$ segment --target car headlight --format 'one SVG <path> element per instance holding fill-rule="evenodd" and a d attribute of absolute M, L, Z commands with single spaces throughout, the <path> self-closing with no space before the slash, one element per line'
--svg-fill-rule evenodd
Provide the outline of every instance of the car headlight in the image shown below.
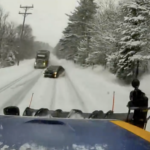
<path fill-rule="evenodd" d="M 58 72 L 54 72 L 55 76 L 57 73 Z"/>
<path fill-rule="evenodd" d="M 44 61 L 43 65 L 45 66 L 46 64 Z"/>

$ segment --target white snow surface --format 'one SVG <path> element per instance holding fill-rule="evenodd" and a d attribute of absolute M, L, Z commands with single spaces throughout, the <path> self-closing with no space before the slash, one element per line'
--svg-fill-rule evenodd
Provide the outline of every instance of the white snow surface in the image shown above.
<path fill-rule="evenodd" d="M 90 146 L 86 145 L 88 146 L 82 145 L 73 144 L 72 147 L 74 150 L 90 150 L 94 149 L 101 150 L 105 150 L 105 147 L 107 147 L 106 143 L 105 145 L 103 145 L 95 144 L 95 145 L 88 147 Z M 23 145 L 18 149 L 21 150 L 25 150 L 29 149 L 34 150 L 47 150 L 47 148 L 42 146 L 40 146 L 36 144 L 29 144 L 27 143 Z M 2 146 L 4 147 L 0 150 L 4 150 L 8 148 L 9 150 L 9 146 Z M 57 148 L 53 147 L 53 148 L 48 149 L 50 150 L 57 150 Z M 63 147 L 62 150 L 67 149 L 69 149 L 69 147 Z"/>
<path fill-rule="evenodd" d="M 65 60 L 58 60 L 55 56 L 51 55 L 51 65 L 61 65 L 65 68 L 66 72 L 64 77 L 60 77 L 56 79 L 44 78 L 43 75 L 44 70 L 40 69 L 33 69 L 34 60 L 27 60 L 19 63 L 21 65 L 2 69 L 0 69 L 0 95 L 1 99 L 0 108 L 0 114 L 3 114 L 3 108 L 11 105 L 18 106 L 20 109 L 22 114 L 25 108 L 29 106 L 32 94 L 33 96 L 31 107 L 36 109 L 44 107 L 53 110 L 57 109 L 61 109 L 65 111 L 69 111 L 72 109 L 80 109 L 84 112 L 91 112 L 95 110 L 102 110 L 105 112 L 112 109 L 113 97 L 113 92 L 115 92 L 115 103 L 114 112 L 121 113 L 126 113 L 128 110 L 126 106 L 129 99 L 129 92 L 134 89 L 130 86 L 126 86 L 119 82 L 114 75 L 110 73 L 102 67 L 88 68 L 87 69 L 80 67 L 69 61 Z M 149 88 L 150 76 L 146 74 L 141 81 L 140 89 L 144 91 L 150 99 L 150 93 Z M 150 122 L 147 126 L 147 131 L 150 131 Z"/>

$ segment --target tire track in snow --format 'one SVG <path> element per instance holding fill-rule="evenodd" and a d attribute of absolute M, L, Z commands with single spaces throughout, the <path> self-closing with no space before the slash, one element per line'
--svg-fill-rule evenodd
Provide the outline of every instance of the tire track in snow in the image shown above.
<path fill-rule="evenodd" d="M 52 95 L 51 93 L 50 104 L 50 110 L 53 110 L 55 104 L 56 90 L 56 86 L 57 82 L 56 84 L 57 80 L 58 79 L 53 79 L 55 80 L 53 84 L 51 89 L 52 91 L 51 90 Z"/>
<path fill-rule="evenodd" d="M 72 88 L 74 92 L 77 97 L 77 99 L 79 103 L 79 105 L 80 103 L 85 112 L 87 112 L 88 109 L 87 108 L 85 105 L 84 99 L 83 101 L 82 99 L 77 89 L 76 89 L 69 76 L 66 74 L 66 79 L 65 77 L 66 82 L 70 88 Z M 69 92 L 69 91 L 68 90 L 68 92 Z"/>
<path fill-rule="evenodd" d="M 11 82 L 3 87 L 0 88 L 0 93 L 1 93 L 9 88 L 21 80 L 32 74 L 35 70 L 33 70 L 23 76 Z"/>
<path fill-rule="evenodd" d="M 53 92 L 52 88 L 55 88 L 53 87 L 54 83 L 54 80 L 52 80 L 48 78 L 44 78 L 44 77 L 42 74 L 39 79 L 36 83 L 30 90 L 23 99 L 19 105 L 18 105 L 21 111 L 22 114 L 24 110 L 28 105 L 29 105 L 32 93 L 34 93 L 33 99 L 31 104 L 31 108 L 36 109 L 44 108 L 48 108 L 48 110 L 50 106 L 50 102 Z"/>
<path fill-rule="evenodd" d="M 40 73 L 35 76 L 35 77 L 30 80 L 30 82 L 26 82 L 28 83 L 24 86 L 23 87 L 21 90 L 16 93 L 3 104 L 0 106 L 0 110 L 1 110 L 6 107 L 9 106 L 18 106 L 18 104 L 22 102 L 22 101 L 26 95 L 37 82 L 39 79 L 41 75 L 41 71 Z M 10 87 L 14 85 L 14 84 L 10 86 L 8 87 Z M 18 81 L 17 81 L 18 83 L 21 79 Z"/>

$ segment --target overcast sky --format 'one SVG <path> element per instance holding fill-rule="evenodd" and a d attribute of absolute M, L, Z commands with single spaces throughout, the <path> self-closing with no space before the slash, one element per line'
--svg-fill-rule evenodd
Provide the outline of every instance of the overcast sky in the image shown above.
<path fill-rule="evenodd" d="M 33 4 L 34 6 L 35 7 L 27 12 L 32 12 L 33 14 L 28 16 L 26 19 L 26 24 L 30 24 L 32 27 L 34 36 L 36 36 L 36 40 L 41 40 L 39 41 L 47 42 L 53 47 L 54 47 L 62 36 L 63 35 L 62 33 L 63 29 L 67 26 L 68 18 L 68 17 L 64 14 L 69 13 L 74 10 L 74 8 L 78 5 L 77 0 L 0 0 L 0 4 L 6 13 L 7 11 L 10 13 L 9 17 L 11 20 L 12 21 L 17 23 L 18 24 L 22 24 L 23 20 L 23 16 L 18 14 L 19 10 L 20 12 L 24 12 L 24 9 L 19 8 L 21 3 L 22 6 L 29 5 L 29 6 Z"/>

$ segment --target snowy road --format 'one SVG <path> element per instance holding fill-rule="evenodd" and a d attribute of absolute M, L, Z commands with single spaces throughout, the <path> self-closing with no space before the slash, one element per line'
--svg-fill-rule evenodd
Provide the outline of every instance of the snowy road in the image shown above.
<path fill-rule="evenodd" d="M 98 68 L 93 70 L 91 68 L 87 69 L 82 69 L 67 61 L 63 60 L 58 60 L 53 56 L 51 59 L 51 64 L 55 65 L 60 64 L 66 69 L 66 73 L 65 77 L 61 77 L 56 79 L 43 78 L 43 70 L 38 70 L 33 69 L 34 60 L 30 60 L 22 62 L 20 66 L 16 66 L 8 68 L 0 69 L 0 77 L 1 75 L 0 83 L 1 81 L 0 88 L 0 96 L 1 100 L 0 107 L 0 114 L 3 114 L 3 108 L 12 105 L 19 106 L 22 115 L 25 108 L 29 106 L 32 94 L 34 93 L 32 102 L 31 107 L 36 109 L 43 107 L 48 108 L 53 110 L 57 109 L 61 109 L 69 112 L 72 108 L 80 109 L 84 112 L 91 112 L 95 110 L 102 110 L 105 112 L 112 109 L 113 92 L 115 92 L 115 107 L 114 112 L 127 112 L 127 108 L 126 105 L 129 99 L 129 93 L 132 89 L 132 87 L 122 85 L 115 82 L 117 82 L 114 76 L 102 68 Z M 143 81 L 141 87 L 150 98 L 150 94 L 146 86 L 146 82 Z M 150 131 L 150 125 L 148 125 L 147 130 Z"/>
<path fill-rule="evenodd" d="M 31 107 L 35 108 L 39 108 L 44 107 L 51 109 L 56 109 L 60 108 L 68 111 L 74 108 L 80 109 L 87 112 L 88 110 L 86 107 L 84 100 L 81 98 L 80 93 L 76 89 L 67 74 L 66 75 L 65 77 L 61 77 L 56 80 L 55 79 L 43 78 L 43 70 L 37 70 L 33 69 L 33 60 L 32 62 L 23 67 L 19 66 L 18 71 L 15 73 L 18 74 L 23 70 L 28 67 L 28 71 L 23 75 L 17 76 L 19 77 L 14 80 L 12 80 L 11 74 L 6 74 L 5 79 L 6 84 L 3 83 L 3 86 L 0 87 L 0 96 L 2 100 L 1 99 L 0 111 L 1 115 L 3 112 L 3 108 L 10 105 L 19 106 L 21 109 L 21 115 L 26 106 L 29 106 L 30 101 L 32 93 L 34 93 L 33 99 Z M 52 64 L 56 64 L 53 61 L 52 62 Z"/>

